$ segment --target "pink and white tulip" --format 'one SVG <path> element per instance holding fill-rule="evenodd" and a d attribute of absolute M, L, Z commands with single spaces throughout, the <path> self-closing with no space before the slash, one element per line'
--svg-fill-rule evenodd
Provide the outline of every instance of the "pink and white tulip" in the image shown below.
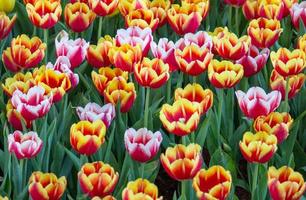
<path fill-rule="evenodd" d="M 281 100 L 282 97 L 280 92 L 278 91 L 273 91 L 267 94 L 266 93 L 262 88 L 258 87 L 252 87 L 246 92 L 248 93 L 245 93 L 241 91 L 240 90 L 236 91 L 236 97 L 237 97 L 240 108 L 246 117 L 250 118 L 254 118 L 253 119 L 259 116 L 263 115 L 265 116 L 274 111 L 279 107 Z"/>
<path fill-rule="evenodd" d="M 76 40 L 69 39 L 69 35 L 65 31 L 61 31 L 57 36 L 55 39 L 56 53 L 57 57 L 62 56 L 67 56 L 71 64 L 71 70 L 72 70 L 80 65 L 85 59 L 85 58 L 89 44 L 88 42 L 81 38 L 75 39 Z"/>
<path fill-rule="evenodd" d="M 162 136 L 160 132 L 158 131 L 154 133 L 146 128 L 142 128 L 136 131 L 136 130 L 132 128 L 128 128 L 130 129 L 127 129 L 124 136 L 124 140 L 126 149 L 132 158 L 133 159 L 140 162 L 146 162 L 152 159 L 157 153 L 159 151 L 160 145 L 162 141 Z"/>
<path fill-rule="evenodd" d="M 153 39 L 152 32 L 151 28 L 147 27 L 148 28 L 141 29 L 140 27 L 134 26 L 135 27 L 130 27 L 126 29 L 121 29 L 117 30 L 117 34 L 115 38 L 116 44 L 118 46 L 120 46 L 124 44 L 130 44 L 131 46 L 135 46 L 138 44 L 141 46 L 143 54 L 143 56 L 146 56 L 150 48 L 150 44 Z"/>
<path fill-rule="evenodd" d="M 82 120 L 86 120 L 92 122 L 93 122 L 99 119 L 103 121 L 107 128 L 109 127 L 116 114 L 114 105 L 110 104 L 111 103 L 103 105 L 102 107 L 95 103 L 88 103 L 84 108 L 82 107 L 78 107 L 77 106 L 76 111 L 81 121 Z"/>
<path fill-rule="evenodd" d="M 64 73 L 68 76 L 71 83 L 72 88 L 76 87 L 77 86 L 79 82 L 79 78 L 78 74 L 72 72 L 71 69 L 71 65 L 69 60 L 68 57 L 64 56 L 59 56 L 56 61 L 54 65 L 53 64 L 49 62 L 46 66 L 46 68 L 49 68 L 59 72 L 60 73 Z"/>
<path fill-rule="evenodd" d="M 19 89 L 15 90 L 12 96 L 11 101 L 13 106 L 22 116 L 24 118 L 27 120 L 34 120 L 38 118 L 42 117 L 47 114 L 47 113 L 50 109 L 53 101 L 53 95 L 49 96 L 45 95 L 45 89 L 40 86 L 35 86 L 31 88 L 30 88 L 26 94 L 21 92 Z"/>
<path fill-rule="evenodd" d="M 42 140 L 38 137 L 37 133 L 32 131 L 24 134 L 23 133 L 19 131 L 15 131 L 14 133 L 8 135 L 8 149 L 10 153 L 14 153 L 18 159 L 30 158 L 34 157 L 41 151 L 43 144 Z"/>
<path fill-rule="evenodd" d="M 188 44 L 194 43 L 195 44 L 201 48 L 206 47 L 204 48 L 208 48 L 211 52 L 213 46 L 213 42 L 212 39 L 207 32 L 203 31 L 199 31 L 195 33 L 189 33 L 185 34 L 184 38 L 184 42 Z"/>
<path fill-rule="evenodd" d="M 240 59 L 236 61 L 237 64 L 241 64 L 243 66 L 244 70 L 244 76 L 249 77 L 257 73 L 266 65 L 270 52 L 271 51 L 267 48 L 266 48 L 261 51 L 259 51 L 259 50 L 256 46 L 252 45 L 250 48 L 248 53 Z"/>
<path fill-rule="evenodd" d="M 290 12 L 292 22 L 295 27 L 295 28 L 299 29 L 299 24 L 301 19 L 305 27 L 306 25 L 306 2 L 304 1 L 300 3 L 301 4 L 296 3 L 291 7 Z"/>

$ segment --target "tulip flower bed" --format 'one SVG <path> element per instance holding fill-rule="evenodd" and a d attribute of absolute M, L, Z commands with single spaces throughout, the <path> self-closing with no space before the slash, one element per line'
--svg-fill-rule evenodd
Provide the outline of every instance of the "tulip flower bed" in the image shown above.
<path fill-rule="evenodd" d="M 67 200 L 91 199 L 96 200 L 197 200 L 250 200 L 293 200 L 306 199 L 304 193 L 306 189 L 306 104 L 305 74 L 306 60 L 306 2 L 296 0 L 87 0 L 0 0 L 0 51 L 2 58 L 0 64 L 1 85 L 0 96 L 0 125 L 2 132 L 0 139 L 0 199 Z"/>

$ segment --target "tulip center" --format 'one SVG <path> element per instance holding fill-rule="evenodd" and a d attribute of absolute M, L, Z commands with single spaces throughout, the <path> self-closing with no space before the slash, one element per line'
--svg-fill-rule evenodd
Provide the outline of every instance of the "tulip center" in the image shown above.
<path fill-rule="evenodd" d="M 182 123 L 185 123 L 186 121 L 186 119 L 184 118 L 179 118 L 178 121 Z"/>

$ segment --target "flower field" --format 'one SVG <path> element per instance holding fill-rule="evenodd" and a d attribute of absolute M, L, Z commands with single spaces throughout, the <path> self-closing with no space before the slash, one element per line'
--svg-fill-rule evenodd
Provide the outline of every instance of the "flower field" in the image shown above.
<path fill-rule="evenodd" d="M 306 47 L 306 1 L 291 0 L 0 0 L 0 74 L 1 78 L 0 101 L 0 200 L 60 200 L 162 200 L 293 200 L 306 199 L 306 182 L 306 91 L 305 87 Z"/>

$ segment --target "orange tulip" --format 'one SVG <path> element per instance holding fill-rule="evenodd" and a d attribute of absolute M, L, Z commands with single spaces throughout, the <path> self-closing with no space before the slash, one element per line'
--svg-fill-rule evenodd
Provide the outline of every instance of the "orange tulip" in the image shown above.
<path fill-rule="evenodd" d="M 162 200 L 162 197 L 159 198 L 158 195 L 158 189 L 156 185 L 152 183 L 151 183 L 146 179 L 142 179 L 140 178 L 134 181 L 130 181 L 127 186 L 122 192 L 122 200 Z"/>
<path fill-rule="evenodd" d="M 247 31 L 249 36 L 250 36 L 252 44 L 259 48 L 268 48 L 272 46 L 278 39 L 282 31 L 280 23 L 278 20 L 273 19 L 257 18 L 259 19 L 255 19 L 250 22 Z"/>
<path fill-rule="evenodd" d="M 111 103 L 115 106 L 119 101 L 120 103 L 120 111 L 123 112 L 128 112 L 133 105 L 134 102 L 136 98 L 136 94 L 135 87 L 133 82 L 127 82 L 125 78 L 124 78 L 120 76 L 112 79 L 108 84 L 104 92 L 104 97 L 106 102 Z"/>
<path fill-rule="evenodd" d="M 11 19 L 4 13 L 6 12 L 0 12 L 0 41 L 6 37 L 11 31 L 14 25 L 17 18 L 17 15 L 14 15 Z"/>
<path fill-rule="evenodd" d="M 17 89 L 24 93 L 28 93 L 27 92 L 35 83 L 31 72 L 28 72 L 24 74 L 22 73 L 18 73 L 13 76 L 6 79 L 4 84 L 2 84 L 3 91 L 10 97 L 12 96 L 13 92 Z"/>
<path fill-rule="evenodd" d="M 204 114 L 212 107 L 213 103 L 213 93 L 210 89 L 206 89 L 204 90 L 200 84 L 195 83 L 191 84 L 193 85 L 189 84 L 183 89 L 184 88 L 179 88 L 175 90 L 175 101 L 181 99 L 186 99 L 188 100 L 197 106 L 198 113 L 201 115 Z"/>
<path fill-rule="evenodd" d="M 6 108 L 7 114 L 6 114 L 8 121 L 12 126 L 15 130 L 24 130 L 23 127 L 23 123 L 27 128 L 31 128 L 32 124 L 32 121 L 28 120 L 27 120 L 24 118 L 22 116 L 13 106 L 11 102 L 11 100 L 9 100 L 6 106 Z"/>
<path fill-rule="evenodd" d="M 111 198 L 106 198 L 106 196 L 110 195 L 113 191 L 119 179 L 119 175 L 118 172 L 115 172 L 114 168 L 108 164 L 106 164 L 101 161 L 96 161 L 98 162 L 89 163 L 85 163 L 82 167 L 80 171 L 78 173 L 78 178 L 82 191 L 88 195 L 92 198 L 96 196 L 100 197 L 104 200 L 109 199 L 113 199 Z"/>
<path fill-rule="evenodd" d="M 141 62 L 137 63 L 134 68 L 134 72 L 135 78 L 140 85 L 144 87 L 157 88 L 158 88 L 165 84 L 168 80 L 170 76 L 169 71 L 169 65 L 164 63 L 161 59 L 155 58 L 151 60 L 148 58 L 144 58 Z"/>
<path fill-rule="evenodd" d="M 139 9 L 147 9 L 149 4 L 149 1 L 147 0 L 119 0 L 118 8 L 122 16 L 126 16 L 132 11 Z"/>
<path fill-rule="evenodd" d="M 169 0 L 152 0 L 149 5 L 149 9 L 153 12 L 154 16 L 155 19 L 159 19 L 159 21 L 158 26 L 160 27 L 164 25 L 166 23 L 167 19 L 167 11 L 170 7 L 171 5 L 171 1 Z"/>
<path fill-rule="evenodd" d="M 302 35 L 304 36 L 299 37 L 297 45 L 297 48 L 303 51 L 304 51 L 305 55 L 306 53 L 306 34 Z"/>
<path fill-rule="evenodd" d="M 81 121 L 72 125 L 70 129 L 70 143 L 74 150 L 81 154 L 90 155 L 96 153 L 105 140 L 106 128 L 105 124 L 101 120 L 97 120 L 93 122 L 87 121 Z"/>
<path fill-rule="evenodd" d="M 301 72 L 305 69 L 306 65 L 306 55 L 302 50 L 298 49 L 291 51 L 285 48 L 279 48 L 276 52 L 272 51 L 270 55 L 270 58 L 273 66 L 276 71 L 281 75 L 285 77 L 292 75 L 295 75 Z"/>
<path fill-rule="evenodd" d="M 220 61 L 213 59 L 215 60 L 212 60 L 208 68 L 208 77 L 210 81 L 215 87 L 220 88 L 230 88 L 236 85 L 242 78 L 244 74 L 243 66 L 239 64 L 235 64 L 229 61 L 223 60 L 224 61 Z"/>
<path fill-rule="evenodd" d="M 95 18 L 96 16 L 94 12 L 90 10 L 90 9 L 87 4 L 79 2 L 74 2 L 76 3 L 68 3 L 65 8 L 64 13 L 64 15 L 66 23 L 71 30 L 75 32 L 82 32 L 86 30 L 91 24 Z"/>
<path fill-rule="evenodd" d="M 88 0 L 89 7 L 90 7 L 93 12 L 99 16 L 105 16 L 110 15 L 114 13 L 118 5 L 119 0 Z"/>
<path fill-rule="evenodd" d="M 50 29 L 51 28 L 57 23 L 60 18 L 62 12 L 62 8 L 60 2 L 61 1 L 41 0 L 36 0 L 34 4 L 29 3 L 26 5 L 26 9 L 30 20 L 34 25 L 40 28 L 46 29 Z"/>
<path fill-rule="evenodd" d="M 152 29 L 152 33 L 158 27 L 159 19 L 154 17 L 154 14 L 152 10 L 150 10 L 143 8 L 145 9 L 140 9 L 129 12 L 129 14 L 125 16 L 125 22 L 127 27 L 137 26 L 143 29 L 147 27 L 149 27 Z"/>
<path fill-rule="evenodd" d="M 197 129 L 200 118 L 200 116 L 198 112 L 198 106 L 186 99 L 179 99 L 174 102 L 173 105 L 165 104 L 162 106 L 159 117 L 165 129 L 169 132 L 176 135 L 181 136 L 187 135 L 196 130 Z"/>
<path fill-rule="evenodd" d="M 125 72 L 118 68 L 113 68 L 113 69 L 109 67 L 103 67 L 99 69 L 98 73 L 94 71 L 93 70 L 91 74 L 93 82 L 96 88 L 101 95 L 103 95 L 106 88 L 110 81 L 117 77 L 121 77 L 125 79 L 126 80 L 128 80 L 128 72 Z"/>
<path fill-rule="evenodd" d="M 291 168 L 287 166 L 284 166 L 278 169 L 277 169 L 273 166 L 269 168 L 268 173 L 268 187 L 270 194 L 271 198 L 274 200 L 299 200 L 305 191 L 306 189 L 306 185 L 303 177 L 300 173 L 295 171 Z"/>
<path fill-rule="evenodd" d="M 258 12 L 258 16 L 261 17 L 263 17 L 269 19 L 275 19 L 280 20 L 283 18 L 285 7 L 283 1 L 284 0 L 259 0 Z"/>
<path fill-rule="evenodd" d="M 269 161 L 272 156 L 273 156 L 277 149 L 277 138 L 276 136 L 272 134 L 267 134 L 269 133 L 261 131 L 254 134 L 250 132 L 246 132 L 243 136 L 243 138 L 241 142 L 240 140 L 239 147 L 240 145 L 240 150 L 243 156 L 248 162 L 265 163 Z"/>
<path fill-rule="evenodd" d="M 193 187 L 196 192 L 197 196 L 200 200 L 225 200 L 229 194 L 231 189 L 232 182 L 232 178 L 230 172 L 225 170 L 222 166 L 213 166 L 206 170 L 205 169 L 201 169 L 193 179 Z"/>
<path fill-rule="evenodd" d="M 289 130 L 293 122 L 293 120 L 290 115 L 289 113 L 283 113 L 273 112 L 266 116 L 261 116 L 257 117 L 253 124 L 254 130 L 258 132 L 260 131 L 264 131 L 270 134 L 272 134 L 276 136 L 278 141 L 278 144 L 282 143 L 288 136 L 289 134 Z"/>
<path fill-rule="evenodd" d="M 165 170 L 168 174 L 170 176 L 174 179 L 177 180 L 183 180 L 192 179 L 198 172 L 201 168 L 203 161 L 201 154 L 201 147 L 197 144 L 192 143 L 187 146 L 180 144 L 178 144 L 173 147 L 167 147 L 166 152 L 161 154 L 160 159 L 162 165 Z"/>

